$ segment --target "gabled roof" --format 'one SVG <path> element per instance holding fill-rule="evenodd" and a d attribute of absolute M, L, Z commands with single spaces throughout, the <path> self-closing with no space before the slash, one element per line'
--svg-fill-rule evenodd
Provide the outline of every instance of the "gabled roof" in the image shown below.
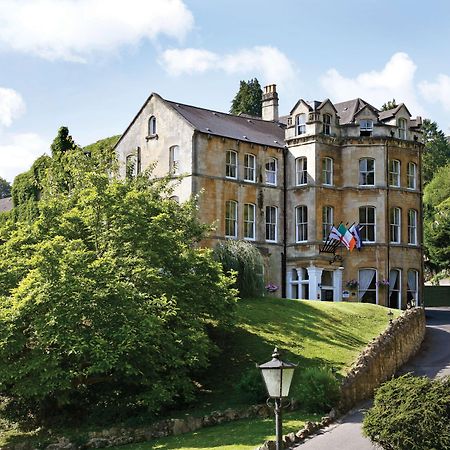
<path fill-rule="evenodd" d="M 379 110 L 371 105 L 360 98 L 357 98 L 352 100 L 334 104 L 340 118 L 340 125 L 352 123 L 355 117 L 360 111 L 366 107 L 370 108 L 378 117 Z"/>
<path fill-rule="evenodd" d="M 9 211 L 14 208 L 13 207 L 12 197 L 6 197 L 8 198 L 4 198 L 0 199 L 0 213 Z"/>
<path fill-rule="evenodd" d="M 284 126 L 277 122 L 234 115 L 170 101 L 164 99 L 164 102 L 176 111 L 199 132 L 220 136 L 247 142 L 251 142 L 263 145 L 282 148 L 285 146 L 284 137 Z"/>
<path fill-rule="evenodd" d="M 384 121 L 391 118 L 395 116 L 402 107 L 404 107 L 408 113 L 411 118 L 411 115 L 409 111 L 404 103 L 400 103 L 397 107 L 385 111 L 381 111 L 379 114 L 379 119 L 380 121 Z"/>

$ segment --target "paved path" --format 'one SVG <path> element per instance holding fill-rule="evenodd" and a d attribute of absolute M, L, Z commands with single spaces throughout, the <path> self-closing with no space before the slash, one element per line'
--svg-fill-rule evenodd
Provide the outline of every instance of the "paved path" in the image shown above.
<path fill-rule="evenodd" d="M 426 336 L 420 351 L 400 372 L 413 372 L 418 375 L 425 375 L 433 378 L 450 374 L 450 308 L 426 308 L 427 326 Z M 366 402 L 348 414 L 339 422 L 325 429 L 318 435 L 293 448 L 299 450 L 379 450 L 380 447 L 375 446 L 366 438 L 362 436 L 361 425 L 364 411 L 370 407 L 371 402 Z"/>

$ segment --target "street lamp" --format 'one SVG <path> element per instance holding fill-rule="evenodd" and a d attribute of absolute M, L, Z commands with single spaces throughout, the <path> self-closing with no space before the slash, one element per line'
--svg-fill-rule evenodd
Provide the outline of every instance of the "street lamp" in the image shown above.
<path fill-rule="evenodd" d="M 258 366 L 261 372 L 269 397 L 274 399 L 275 424 L 276 428 L 276 450 L 282 450 L 282 419 L 281 415 L 282 403 L 282 399 L 288 396 L 290 387 L 294 372 L 297 365 L 289 362 L 282 361 L 276 346 L 272 355 L 272 360 Z"/>

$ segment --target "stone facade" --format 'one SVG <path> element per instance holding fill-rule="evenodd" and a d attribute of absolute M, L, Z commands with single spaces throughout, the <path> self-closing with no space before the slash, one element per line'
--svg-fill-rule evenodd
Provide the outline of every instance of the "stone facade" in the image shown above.
<path fill-rule="evenodd" d="M 248 239 L 259 248 L 265 260 L 265 281 L 281 287 L 275 295 L 313 300 L 370 302 L 397 308 L 405 308 L 408 303 L 418 305 L 422 298 L 422 203 L 420 118 L 413 119 L 404 104 L 389 111 L 380 111 L 360 99 L 334 105 L 330 100 L 310 102 L 299 100 L 288 116 L 279 118 L 276 85 L 264 87 L 263 102 L 263 120 L 246 116 L 236 116 L 167 101 L 156 94 L 151 95 L 116 145 L 122 176 L 126 176 L 128 161 L 133 163 L 132 171 L 136 173 L 154 164 L 153 176 L 185 175 L 174 193 L 180 202 L 199 194 L 199 219 L 207 223 L 215 223 L 216 231 L 201 245 L 214 246 L 218 241 L 228 238 Z M 361 250 L 350 252 L 341 247 L 336 254 L 323 253 L 323 244 L 331 225 L 361 223 L 365 242 Z M 358 280 L 358 286 L 347 287 L 348 280 Z"/>

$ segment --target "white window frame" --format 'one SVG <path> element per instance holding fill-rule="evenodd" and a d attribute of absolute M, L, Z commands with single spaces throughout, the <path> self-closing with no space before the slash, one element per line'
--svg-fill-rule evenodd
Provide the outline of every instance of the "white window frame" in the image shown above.
<path fill-rule="evenodd" d="M 155 116 L 151 116 L 148 121 L 148 135 L 151 136 L 155 136 L 157 133 L 157 123 L 156 118 Z"/>
<path fill-rule="evenodd" d="M 247 152 L 244 156 L 244 181 L 251 182 L 255 183 L 256 179 L 256 156 L 252 154 L 248 153 Z"/>
<path fill-rule="evenodd" d="M 295 119 L 296 127 L 296 135 L 301 135 L 306 133 L 306 114 L 304 113 L 300 113 L 302 114 L 298 114 Z"/>
<path fill-rule="evenodd" d="M 407 188 L 409 189 L 416 190 L 417 188 L 417 164 L 413 162 L 409 161 L 407 167 Z"/>
<path fill-rule="evenodd" d="M 296 176 L 296 185 L 298 186 L 307 185 L 308 181 L 307 162 L 307 157 L 300 157 L 295 160 Z"/>
<path fill-rule="evenodd" d="M 237 239 L 238 235 L 238 203 L 234 200 L 229 200 L 225 202 L 225 237 L 232 239 Z"/>
<path fill-rule="evenodd" d="M 359 208 L 359 213 L 360 231 L 361 239 L 363 243 L 376 243 L 376 207 L 369 205 L 365 205 L 360 207 Z M 369 210 L 373 210 L 373 222 L 369 222 Z M 371 233 L 368 231 L 373 229 L 373 240 L 366 239 Z M 361 211 L 364 210 L 364 218 L 361 217 Z"/>
<path fill-rule="evenodd" d="M 392 268 L 390 271 L 389 276 L 389 290 L 388 305 L 385 306 L 391 307 L 390 306 L 390 298 L 393 292 L 397 292 L 398 298 L 396 309 L 401 309 L 402 287 L 402 273 L 401 269 L 396 268 Z M 392 285 L 391 287 L 391 273 L 393 272 L 397 272 L 396 282 L 393 287 Z M 398 289 L 394 289 L 395 284 L 399 285 L 398 286 Z"/>
<path fill-rule="evenodd" d="M 180 173 L 180 147 L 177 145 L 175 145 L 170 147 L 169 152 L 169 173 L 172 175 L 179 175 Z"/>
<path fill-rule="evenodd" d="M 332 116 L 329 114 L 324 114 L 323 117 L 323 134 L 329 136 L 331 135 L 331 124 Z"/>
<path fill-rule="evenodd" d="M 359 186 L 375 186 L 375 159 L 371 158 L 361 158 L 359 161 Z M 371 174 L 373 178 L 373 183 L 368 183 L 368 179 Z M 373 163 L 373 168 L 369 170 L 369 162 Z"/>
<path fill-rule="evenodd" d="M 322 177 L 323 185 L 333 186 L 333 170 L 334 162 L 332 158 L 328 157 L 324 157 L 322 160 Z"/>
<path fill-rule="evenodd" d="M 322 211 L 322 238 L 324 242 L 325 242 L 329 234 L 334 222 L 334 208 L 331 206 L 323 206 Z"/>
<path fill-rule="evenodd" d="M 360 136 L 372 136 L 373 130 L 373 120 L 369 119 L 362 119 L 359 121 L 360 129 Z"/>
<path fill-rule="evenodd" d="M 233 150 L 227 150 L 226 153 L 226 163 L 225 161 L 226 169 L 225 174 L 226 178 L 231 179 L 237 179 L 238 167 L 238 161 L 237 152 Z"/>
<path fill-rule="evenodd" d="M 251 203 L 245 203 L 244 206 L 243 212 L 244 234 L 243 239 L 253 241 L 257 238 L 255 237 L 256 223 L 256 206 Z"/>
<path fill-rule="evenodd" d="M 401 164 L 399 160 L 393 159 L 389 161 L 389 185 L 393 187 L 400 187 L 400 178 Z"/>
<path fill-rule="evenodd" d="M 409 209 L 408 212 L 408 245 L 416 245 L 418 244 L 417 233 L 417 222 L 418 215 L 417 210 L 413 209 Z"/>
<path fill-rule="evenodd" d="M 296 228 L 295 226 L 296 234 L 296 243 L 307 242 L 308 240 L 308 209 L 306 205 L 300 205 L 295 208 L 295 212 Z"/>
<path fill-rule="evenodd" d="M 278 208 L 275 206 L 266 206 L 265 211 L 265 224 L 266 228 L 265 233 L 265 240 L 268 242 L 277 242 L 278 234 Z"/>
<path fill-rule="evenodd" d="M 407 120 L 403 118 L 399 118 L 398 121 L 398 135 L 399 139 L 406 140 L 407 138 Z"/>
<path fill-rule="evenodd" d="M 401 242 L 401 209 L 397 207 L 393 207 L 390 211 L 390 241 L 391 243 L 395 243 L 397 244 Z"/>
<path fill-rule="evenodd" d="M 378 304 L 378 290 L 377 288 L 378 274 L 377 270 L 373 268 L 362 268 L 358 270 L 358 301 L 362 303 L 361 292 L 361 288 L 360 290 L 361 284 L 361 280 L 360 282 L 361 276 L 361 272 L 363 271 L 367 271 L 369 270 L 374 272 L 374 277 L 372 278 L 372 282 L 374 282 L 375 287 L 371 289 L 366 289 L 366 291 L 364 291 L 364 293 L 368 291 L 371 292 L 375 292 L 375 299 L 376 303 L 374 304 Z"/>
<path fill-rule="evenodd" d="M 266 184 L 276 186 L 277 184 L 278 159 L 271 157 L 266 161 L 265 166 L 265 178 Z"/>
<path fill-rule="evenodd" d="M 418 297 L 418 292 L 419 286 L 418 288 L 419 280 L 419 272 L 415 269 L 408 269 L 407 274 L 407 298 L 409 293 L 414 300 L 415 306 L 419 306 Z M 410 273 L 414 273 L 415 290 L 412 290 L 410 285 L 409 282 L 409 275 Z"/>

